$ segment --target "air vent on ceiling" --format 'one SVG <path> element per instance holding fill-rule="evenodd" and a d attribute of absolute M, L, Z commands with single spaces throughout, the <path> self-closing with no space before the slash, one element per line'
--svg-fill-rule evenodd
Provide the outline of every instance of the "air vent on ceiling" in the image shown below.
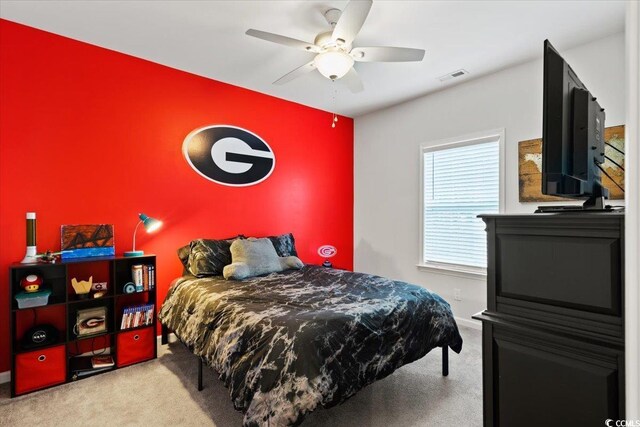
<path fill-rule="evenodd" d="M 447 74 L 438 78 L 442 82 L 455 78 L 458 78 L 465 75 L 469 74 L 469 72 L 463 69 L 459 69 L 459 70 L 454 71 Z"/>

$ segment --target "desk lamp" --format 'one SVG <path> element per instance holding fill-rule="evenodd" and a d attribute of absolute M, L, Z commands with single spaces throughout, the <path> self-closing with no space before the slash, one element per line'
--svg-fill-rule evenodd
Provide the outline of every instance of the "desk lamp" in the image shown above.
<path fill-rule="evenodd" d="M 143 213 L 138 214 L 140 220 L 137 224 L 134 230 L 133 237 L 133 246 L 131 251 L 124 252 L 124 257 L 129 257 L 142 256 L 144 253 L 144 251 L 136 251 L 135 247 L 135 243 L 137 230 L 140 224 L 143 224 L 147 232 L 151 233 L 157 230 L 162 226 L 162 222 L 156 219 L 152 218 L 148 216 Z"/>

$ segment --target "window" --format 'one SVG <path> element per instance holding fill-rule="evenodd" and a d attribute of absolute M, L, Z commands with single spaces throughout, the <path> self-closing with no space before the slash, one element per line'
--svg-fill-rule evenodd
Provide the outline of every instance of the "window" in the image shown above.
<path fill-rule="evenodd" d="M 501 212 L 502 172 L 501 165 L 504 135 L 503 129 L 478 135 L 425 144 L 421 147 L 422 165 L 422 252 L 420 266 L 473 274 L 486 274 L 486 235 L 484 223 L 477 215 Z"/>

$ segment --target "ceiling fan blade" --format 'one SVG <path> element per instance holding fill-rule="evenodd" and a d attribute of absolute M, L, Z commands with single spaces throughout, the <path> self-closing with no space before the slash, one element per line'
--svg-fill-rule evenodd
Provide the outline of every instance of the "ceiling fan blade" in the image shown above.
<path fill-rule="evenodd" d="M 309 62 L 310 63 L 305 64 L 286 74 L 272 84 L 281 85 L 287 83 L 292 80 L 310 72 L 316 69 L 315 65 L 313 61 Z"/>
<path fill-rule="evenodd" d="M 353 67 L 352 67 L 347 74 L 340 79 L 344 81 L 349 89 L 353 93 L 357 93 L 363 91 L 364 87 L 362 82 L 359 76 Z"/>
<path fill-rule="evenodd" d="M 359 47 L 351 50 L 350 54 L 355 61 L 364 62 L 403 62 L 420 61 L 424 58 L 425 50 L 421 49 L 390 47 Z"/>
<path fill-rule="evenodd" d="M 304 50 L 316 53 L 320 51 L 319 47 L 311 43 L 309 43 L 296 39 L 276 34 L 258 30 L 252 29 L 246 31 L 247 35 L 275 43 L 290 47 Z"/>
<path fill-rule="evenodd" d="M 341 15 L 336 24 L 332 34 L 332 39 L 335 41 L 340 41 L 344 44 L 349 46 L 359 32 L 367 17 L 372 5 L 372 0 L 351 0 L 347 5 Z"/>

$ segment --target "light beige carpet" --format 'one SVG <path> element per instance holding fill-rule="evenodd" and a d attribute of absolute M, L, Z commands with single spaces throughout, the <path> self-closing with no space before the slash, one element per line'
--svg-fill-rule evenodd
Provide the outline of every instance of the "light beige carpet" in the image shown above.
<path fill-rule="evenodd" d="M 0 426 L 7 426 L 219 426 L 241 426 L 242 414 L 234 410 L 227 390 L 211 369 L 204 368 L 204 391 L 197 392 L 197 360 L 180 343 L 173 343 L 168 346 L 161 346 L 156 360 L 13 399 L 9 398 L 9 384 L 0 385 Z M 401 368 L 388 377 L 367 387 L 343 404 L 326 410 L 320 409 L 309 415 L 303 424 L 308 427 L 333 426 L 339 427 L 364 426 L 478 426 L 482 425 L 481 331 L 461 327 L 464 344 L 460 356 L 450 351 L 450 373 L 448 377 L 441 377 L 441 352 L 437 349 L 420 360 Z"/>

